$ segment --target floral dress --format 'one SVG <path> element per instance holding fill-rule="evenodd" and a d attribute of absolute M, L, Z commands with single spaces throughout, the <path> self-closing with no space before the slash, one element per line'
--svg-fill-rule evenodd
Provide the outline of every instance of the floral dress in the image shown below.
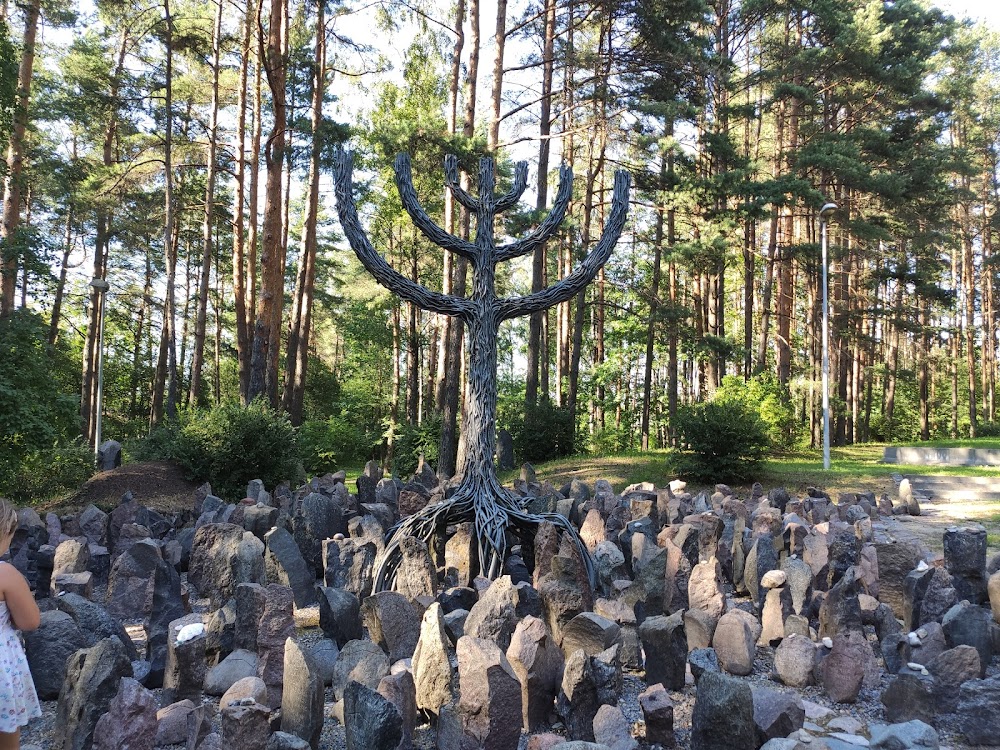
<path fill-rule="evenodd" d="M 6 602 L 0 602 L 0 732 L 14 732 L 28 723 L 30 719 L 41 716 L 41 710 L 24 651 L 17 632 L 12 623 Z"/>

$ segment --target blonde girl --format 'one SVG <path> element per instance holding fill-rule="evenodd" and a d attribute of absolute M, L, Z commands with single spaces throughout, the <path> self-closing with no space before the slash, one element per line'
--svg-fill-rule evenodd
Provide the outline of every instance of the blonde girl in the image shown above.
<path fill-rule="evenodd" d="M 13 565 L 0 560 L 0 750 L 17 750 L 20 745 L 20 729 L 31 719 L 41 715 L 38 699 L 17 630 L 28 631 L 36 629 L 40 622 L 40 612 L 26 580 Z M 7 555 L 18 521 L 16 508 L 5 499 L 0 498 L 0 556 Z"/>

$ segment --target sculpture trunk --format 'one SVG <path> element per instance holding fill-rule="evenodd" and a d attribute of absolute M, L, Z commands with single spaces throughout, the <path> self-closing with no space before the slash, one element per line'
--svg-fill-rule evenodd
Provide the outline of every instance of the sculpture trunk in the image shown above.
<path fill-rule="evenodd" d="M 527 164 L 517 164 L 512 189 L 497 196 L 492 158 L 479 161 L 479 198 L 475 198 L 459 186 L 457 160 L 450 156 L 445 159 L 446 182 L 457 202 L 476 214 L 477 229 L 474 243 L 450 234 L 434 223 L 422 208 L 414 190 L 408 156 L 401 154 L 395 162 L 396 182 L 402 203 L 417 228 L 434 243 L 470 261 L 474 272 L 473 293 L 467 298 L 433 291 L 393 269 L 372 246 L 360 222 L 354 203 L 350 156 L 342 154 L 338 160 L 335 183 L 338 214 L 347 239 L 365 268 L 384 286 L 420 308 L 462 319 L 467 326 L 469 395 L 464 426 L 467 447 L 461 482 L 453 496 L 400 521 L 389 533 L 385 549 L 376 562 L 375 590 L 392 589 L 401 556 L 399 541 L 411 535 L 430 544 L 435 536 L 443 536 L 448 526 L 471 520 L 475 523 L 480 569 L 492 579 L 501 573 L 511 533 L 527 542 L 540 522 L 549 520 L 574 540 L 593 584 L 595 577 L 592 561 L 576 530 L 564 516 L 555 513 L 533 514 L 525 510 L 527 502 L 500 486 L 493 461 L 496 438 L 497 382 L 497 333 L 503 320 L 542 311 L 581 292 L 609 257 L 623 229 L 627 212 L 630 178 L 624 171 L 616 174 L 611 207 L 602 237 L 574 272 L 555 284 L 524 297 L 498 299 L 494 283 L 497 263 L 533 253 L 559 229 L 572 193 L 572 172 L 564 166 L 560 171 L 560 184 L 552 211 L 527 237 L 498 247 L 492 234 L 496 215 L 516 205 L 527 184 Z"/>

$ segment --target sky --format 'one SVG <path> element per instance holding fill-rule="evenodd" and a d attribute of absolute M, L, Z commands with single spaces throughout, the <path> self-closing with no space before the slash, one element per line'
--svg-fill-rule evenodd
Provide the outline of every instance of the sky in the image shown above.
<path fill-rule="evenodd" d="M 949 13 L 957 17 L 968 17 L 974 20 L 983 21 L 995 31 L 1000 31 L 1000 3 L 995 0 L 936 0 L 934 4 Z"/>

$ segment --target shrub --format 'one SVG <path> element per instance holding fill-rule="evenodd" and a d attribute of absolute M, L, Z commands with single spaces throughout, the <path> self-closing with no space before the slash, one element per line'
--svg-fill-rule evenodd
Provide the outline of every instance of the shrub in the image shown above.
<path fill-rule="evenodd" d="M 181 420 L 172 458 L 177 461 L 191 479 L 210 482 L 217 495 L 231 498 L 241 497 L 248 482 L 255 478 L 262 479 L 266 486 L 272 487 L 283 481 L 302 479 L 295 430 L 283 413 L 273 411 L 260 399 L 245 407 L 237 403 L 224 403 L 207 411 L 188 412 Z"/>
<path fill-rule="evenodd" d="M 757 413 L 765 426 L 767 437 L 771 447 L 780 450 L 791 448 L 798 440 L 801 434 L 802 424 L 796 417 L 788 388 L 780 383 L 772 373 L 753 376 L 748 382 L 737 376 L 726 376 L 713 398 L 713 402 L 736 402 Z"/>
<path fill-rule="evenodd" d="M 556 406 L 546 399 L 534 406 L 527 408 L 523 413 L 514 415 L 510 419 L 510 429 L 516 457 L 521 462 L 542 462 L 570 455 L 574 452 L 575 421 L 572 412 L 568 408 Z"/>
<path fill-rule="evenodd" d="M 28 504 L 53 497 L 61 491 L 75 490 L 94 474 L 94 453 L 79 437 L 72 442 L 40 450 L 33 450 L 21 455 L 17 461 L 9 461 L 7 456 L 0 458 L 0 474 L 3 478 L 3 495 L 18 504 Z"/>
<path fill-rule="evenodd" d="M 427 462 L 436 467 L 438 458 L 441 438 L 442 423 L 439 414 L 427 418 L 418 425 L 405 424 L 400 426 L 393 445 L 393 456 L 394 472 L 401 477 L 407 477 L 416 472 L 421 454 Z"/>
<path fill-rule="evenodd" d="M 335 415 L 322 420 L 306 420 L 299 429 L 298 442 L 303 465 L 308 476 L 321 475 L 348 466 L 357 465 L 366 461 L 371 452 L 370 440 L 364 431 L 343 416 Z"/>
<path fill-rule="evenodd" d="M 766 454 L 769 446 L 767 427 L 756 411 L 744 404 L 734 400 L 723 400 L 684 406 L 678 409 L 676 426 L 680 447 L 668 457 L 668 466 L 679 475 L 701 481 L 740 481 L 748 478 Z"/>

